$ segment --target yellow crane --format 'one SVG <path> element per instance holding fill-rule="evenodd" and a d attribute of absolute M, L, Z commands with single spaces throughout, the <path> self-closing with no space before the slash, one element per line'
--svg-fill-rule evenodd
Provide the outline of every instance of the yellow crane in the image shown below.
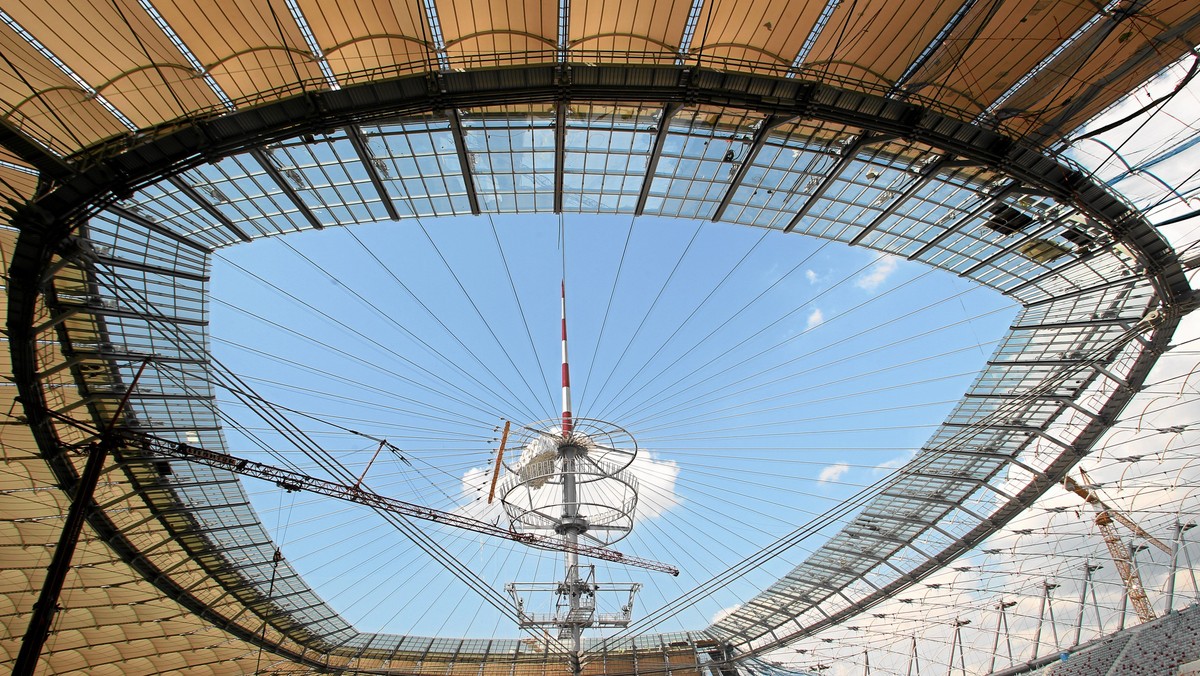
<path fill-rule="evenodd" d="M 1086 473 L 1081 468 L 1080 472 L 1084 485 L 1079 484 L 1068 476 L 1064 478 L 1063 484 L 1066 489 L 1078 495 L 1097 510 L 1095 522 L 1101 533 L 1109 552 L 1126 588 L 1128 597 L 1141 621 L 1145 622 L 1155 619 L 1156 615 L 1148 598 L 1138 572 L 1134 569 L 1130 552 L 1117 533 L 1114 521 L 1126 526 L 1129 530 L 1149 543 L 1169 554 L 1172 552 L 1170 547 L 1147 532 L 1126 516 L 1106 503 L 1093 491 L 1085 486 L 1091 483 Z"/>

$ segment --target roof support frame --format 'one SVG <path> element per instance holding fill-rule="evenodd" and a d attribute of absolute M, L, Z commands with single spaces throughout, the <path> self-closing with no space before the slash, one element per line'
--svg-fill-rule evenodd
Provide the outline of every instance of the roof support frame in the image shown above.
<path fill-rule="evenodd" d="M 944 156 L 938 160 L 930 164 L 914 182 L 893 199 L 889 205 L 874 219 L 850 240 L 849 245 L 855 246 L 861 243 L 869 234 L 873 232 L 903 204 L 908 202 L 915 194 L 927 185 L 941 170 L 951 156 Z"/>
<path fill-rule="evenodd" d="M 113 204 L 108 206 L 107 210 L 146 229 L 189 247 L 206 255 L 211 253 L 212 249 L 181 234 L 119 205 Z"/>
<path fill-rule="evenodd" d="M 207 199 L 203 197 L 197 189 L 178 175 L 173 175 L 167 178 L 171 184 L 186 195 L 211 217 L 236 236 L 243 242 L 252 242 L 251 236 L 229 218 Z"/>
<path fill-rule="evenodd" d="M 452 107 L 446 110 L 446 115 L 450 123 L 450 127 L 464 180 L 465 189 L 472 215 L 477 215 L 481 214 L 481 209 L 473 175 L 469 153 L 467 149 L 465 135 L 462 124 L 461 115 L 457 108 Z"/>
<path fill-rule="evenodd" d="M 147 487 L 140 487 L 128 492 L 121 497 L 99 506 L 102 509 L 106 509 L 132 497 L 137 496 L 144 496 L 148 489 Z M 127 526 L 130 530 L 138 528 L 160 517 L 163 511 L 150 508 L 147 515 Z M 146 549 L 142 550 L 144 554 L 148 554 L 158 547 L 174 540 L 168 537 L 162 540 Z M 118 462 L 123 466 L 127 466 L 131 463 L 129 458 L 124 458 Z M 212 507 L 210 506 L 206 509 L 216 509 L 219 507 Z M 178 511 L 186 511 L 183 507 Z M 163 487 L 153 487 L 161 489 Z"/>
<path fill-rule="evenodd" d="M 1073 299 L 1080 296 L 1124 285 L 1134 285 L 1139 281 L 1140 277 L 1132 275 L 1131 276 L 1115 278 L 1089 286 L 1042 299 L 1024 304 L 1026 309 L 1036 308 L 1048 304 L 1052 304 L 1059 301 Z"/>
<path fill-rule="evenodd" d="M 911 254 L 907 256 L 907 260 L 916 260 L 929 251 L 938 247 L 948 238 L 992 207 L 1001 202 L 1013 189 L 1018 184 L 1014 183 L 992 195 L 986 196 L 981 203 L 951 224 L 947 226 L 934 237 Z"/>
<path fill-rule="evenodd" d="M 667 103 L 662 109 L 655 138 L 647 164 L 645 173 L 634 212 L 635 216 L 643 215 L 651 187 L 670 127 L 670 123 L 674 116 L 683 106 L 678 103 Z"/>
<path fill-rule="evenodd" d="M 803 565 L 846 576 L 854 579 L 858 574 L 849 572 L 844 568 L 834 566 L 817 561 L 808 560 Z M 830 584 L 827 577 L 824 582 L 815 582 L 814 584 L 821 586 L 834 592 L 838 592 L 841 588 Z"/>
<path fill-rule="evenodd" d="M 1030 287 L 1035 287 L 1046 280 L 1056 276 L 1063 276 L 1072 268 L 1079 265 L 1086 265 L 1088 258 L 1085 251 L 1080 251 L 1076 257 L 1062 266 L 1048 269 L 1033 277 L 1025 280 L 1004 292 L 1007 295 L 1014 297 L 1020 292 Z"/>
<path fill-rule="evenodd" d="M 989 480 L 976 478 L 934 473 L 935 472 L 913 472 L 914 475 L 923 477 L 970 483 L 983 488 L 988 489 L 995 493 L 999 496 L 1009 501 L 1015 500 L 1015 497 L 1002 490 L 998 487 L 991 484 Z M 963 499 L 969 496 L 969 492 Z M 963 501 L 959 501 L 959 505 Z"/>
<path fill-rule="evenodd" d="M 990 255 L 986 258 L 977 262 L 966 270 L 956 273 L 962 277 L 970 277 L 980 270 L 990 265 L 994 265 L 996 261 L 1019 250 L 1028 243 L 1040 238 L 1054 230 L 1061 222 L 1060 218 L 1044 223 L 1032 233 L 1023 232 L 1012 242 Z"/>
<path fill-rule="evenodd" d="M 901 538 L 881 533 L 859 533 L 860 537 L 868 537 L 895 545 L 897 551 L 901 551 L 906 548 L 911 549 L 923 557 L 929 560 L 935 560 L 915 545 L 916 540 L 916 536 L 908 538 Z"/>
<path fill-rule="evenodd" d="M 947 454 L 971 457 L 978 457 L 1001 460 L 1006 463 L 1010 463 L 1032 474 L 1039 474 L 1034 470 L 1028 465 L 1020 461 L 1017 457 L 1003 453 L 973 450 L 967 450 L 956 447 L 941 451 L 942 453 Z"/>
<path fill-rule="evenodd" d="M 785 227 L 783 232 L 792 232 L 801 221 L 822 197 L 848 166 L 857 158 L 860 151 L 871 145 L 887 142 L 899 138 L 898 134 L 886 132 L 874 132 L 863 130 L 856 139 L 841 149 L 838 159 L 831 168 L 827 170 L 824 177 L 806 201 L 796 212 Z"/>
<path fill-rule="evenodd" d="M 171 394 L 156 392 L 141 393 L 135 392 L 130 397 L 131 400 L 148 401 L 194 401 L 196 396 L 188 394 Z M 125 396 L 126 392 L 110 392 L 99 391 L 88 394 L 89 403 L 111 399 L 118 399 Z"/>
<path fill-rule="evenodd" d="M 357 125 L 349 125 L 345 127 L 345 132 L 367 174 L 368 178 L 374 187 L 390 219 L 394 221 L 399 221 L 401 217 L 387 190 L 379 171 L 376 166 L 365 138 L 360 129 Z"/>
<path fill-rule="evenodd" d="M 300 215 L 315 229 L 321 230 L 325 227 L 303 200 L 297 191 L 291 184 L 276 165 L 274 160 L 267 151 L 261 148 L 255 148 L 250 151 L 250 155 L 256 160 L 297 210 Z"/>
<path fill-rule="evenodd" d="M 886 558 L 874 553 L 866 552 L 859 552 L 847 550 L 832 546 L 827 546 L 822 549 L 846 556 L 867 559 L 871 561 L 881 561 Z"/>
<path fill-rule="evenodd" d="M 1099 363 L 1094 363 L 1089 366 L 1099 373 L 1115 383 L 1118 387 L 1125 388 L 1131 388 L 1130 384 L 1126 379 L 1121 377 Z"/>
<path fill-rule="evenodd" d="M 138 362 L 147 360 L 152 363 L 194 365 L 206 364 L 209 360 L 190 357 L 181 357 L 112 351 L 85 350 L 71 349 L 71 355 L 87 359 L 99 359 L 107 361 L 121 361 Z"/>
<path fill-rule="evenodd" d="M 713 213 L 711 219 L 714 223 L 720 221 L 756 158 L 772 132 L 780 126 L 796 119 L 797 115 L 771 115 L 762 121 L 760 127 L 756 130 L 751 144 L 744 158 L 739 165 L 731 179 L 728 187 Z"/>
<path fill-rule="evenodd" d="M 952 539 L 955 537 L 937 525 L 951 510 L 945 510 L 938 514 L 938 519 L 925 520 L 913 517 L 889 516 L 881 516 L 880 514 L 863 512 L 860 516 L 870 516 L 872 519 L 885 522 L 891 521 L 892 522 L 905 523 L 925 528 L 931 528 L 943 536 Z M 877 536 L 869 530 L 865 531 L 854 531 L 858 536 L 873 538 Z"/>
<path fill-rule="evenodd" d="M 191 513 L 214 510 L 230 507 L 245 507 L 251 504 L 247 502 L 243 502 L 226 505 L 218 505 L 178 506 L 167 510 L 150 508 L 152 513 L 135 523 L 136 526 L 140 526 L 153 520 L 169 514 L 178 513 Z M 142 551 L 143 554 L 149 554 L 156 548 L 161 545 L 174 541 L 174 538 L 164 538 L 160 543 Z"/>
<path fill-rule="evenodd" d="M 1010 327 L 1010 331 L 1030 331 L 1081 328 L 1090 328 L 1115 325 L 1127 326 L 1131 322 L 1136 322 L 1139 318 L 1115 316 L 1116 317 L 1099 317 L 1091 319 L 1035 323 L 1037 324 L 1015 324 Z"/>
<path fill-rule="evenodd" d="M 1092 358 L 1081 356 L 1076 358 L 1042 359 L 1038 358 L 1024 359 L 994 360 L 989 360 L 985 363 L 989 366 L 1008 367 L 1036 367 L 1041 366 L 1064 367 L 1072 367 L 1091 362 Z"/>
<path fill-rule="evenodd" d="M 75 353 L 68 355 L 66 359 L 44 370 L 38 372 L 37 378 L 45 378 L 74 367 L 93 359 L 99 359 L 97 357 Z"/>

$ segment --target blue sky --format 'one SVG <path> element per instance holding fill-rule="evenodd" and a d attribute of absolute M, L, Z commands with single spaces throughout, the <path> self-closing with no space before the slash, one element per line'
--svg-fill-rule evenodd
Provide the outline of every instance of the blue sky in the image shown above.
<path fill-rule="evenodd" d="M 1014 313 L 1008 300 L 941 272 L 834 243 L 724 224 L 647 218 L 566 216 L 566 274 L 575 415 L 602 418 L 627 429 L 639 441 L 642 517 L 617 550 L 678 565 L 680 578 L 620 566 L 598 565 L 600 580 L 643 582 L 639 611 L 655 608 L 830 507 L 902 462 L 943 418 L 982 365 Z M 216 356 L 273 402 L 393 443 L 404 450 L 408 465 L 385 452 L 365 480 L 381 494 L 495 520 L 500 512 L 482 502 L 502 419 L 523 425 L 558 414 L 558 283 L 564 267 L 556 216 L 447 218 L 339 228 L 235 247 L 218 255 L 213 276 L 212 332 Z M 366 509 L 251 483 L 256 507 L 290 561 L 330 603 L 361 629 L 420 634 L 517 636 L 516 627 Z M 562 573 L 557 557 L 503 541 L 434 529 L 439 540 L 499 589 L 508 581 L 555 581 Z M 798 562 L 819 542 L 810 540 L 677 616 L 658 630 L 702 628 L 721 609 L 738 604 Z M 308 418 L 290 417 L 356 473 L 364 469 L 377 444 Z M 271 445 L 288 448 L 245 410 L 229 402 L 224 408 Z M 250 441 L 230 431 L 233 452 L 258 457 Z"/>

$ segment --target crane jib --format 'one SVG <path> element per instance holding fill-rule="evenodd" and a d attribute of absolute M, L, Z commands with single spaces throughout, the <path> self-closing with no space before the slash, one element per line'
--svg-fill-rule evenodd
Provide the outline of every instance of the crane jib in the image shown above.
<path fill-rule="evenodd" d="M 364 505 L 409 517 L 443 524 L 456 528 L 513 541 L 549 551 L 569 551 L 584 556 L 667 573 L 678 577 L 678 569 L 667 564 L 632 556 L 603 547 L 568 543 L 560 539 L 519 532 L 450 512 L 443 511 L 383 496 L 360 486 L 351 486 L 184 443 L 166 440 L 148 435 L 124 431 L 120 433 L 129 445 L 150 454 L 198 463 L 271 482 L 289 491 L 304 491 Z"/>

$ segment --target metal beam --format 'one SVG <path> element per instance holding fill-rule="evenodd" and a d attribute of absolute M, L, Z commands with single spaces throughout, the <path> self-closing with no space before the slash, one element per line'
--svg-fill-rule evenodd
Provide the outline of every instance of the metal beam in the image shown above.
<path fill-rule="evenodd" d="M 478 195 L 473 178 L 473 174 L 470 162 L 470 156 L 467 150 L 465 136 L 462 126 L 461 117 L 457 108 L 451 108 L 445 112 L 449 120 L 456 151 L 463 176 L 466 193 L 472 214 L 477 215 L 481 213 Z"/>
<path fill-rule="evenodd" d="M 57 306 L 66 312 L 74 314 L 81 312 L 96 315 L 145 320 L 152 322 L 156 321 L 179 325 L 208 326 L 207 320 L 192 319 L 161 314 L 153 314 L 117 308 L 108 308 L 99 306 L 74 304 L 60 302 Z"/>
<path fill-rule="evenodd" d="M 936 523 L 942 520 L 952 510 L 946 509 L 939 512 L 936 519 L 921 519 L 915 517 L 864 511 L 859 515 L 861 519 L 865 520 L 906 523 L 921 527 L 922 529 L 934 527 Z M 870 536 L 871 530 L 865 531 L 855 531 L 855 533 L 861 536 Z"/>
<path fill-rule="evenodd" d="M 178 269 L 133 261 L 104 255 L 97 255 L 94 260 L 99 263 L 111 268 L 118 268 L 168 276 L 198 282 L 207 282 L 209 279 L 208 275 L 193 273 Z"/>
<path fill-rule="evenodd" d="M 861 531 L 850 531 L 848 530 L 842 531 L 849 536 L 869 538 L 898 545 L 895 549 L 901 549 L 906 546 L 910 546 L 916 540 L 916 536 L 907 539 L 879 532 L 868 530 Z M 927 522 L 923 524 L 927 528 L 933 525 Z M 821 549 L 829 549 L 829 545 L 825 545 Z M 856 552 L 855 555 L 860 555 Z"/>
<path fill-rule="evenodd" d="M 979 431 L 992 430 L 1031 434 L 1037 434 L 1043 430 L 1039 427 L 1020 425 L 1003 425 L 989 424 L 982 421 L 963 423 L 945 421 L 941 425 L 945 427 L 964 428 L 978 428 Z"/>
<path fill-rule="evenodd" d="M 44 643 L 49 634 L 56 613 L 59 609 L 58 602 L 87 515 L 94 503 L 93 495 L 106 459 L 116 440 L 115 436 L 108 435 L 92 448 L 74 491 L 67 515 L 38 597 L 33 609 L 12 673 L 17 676 L 32 676 L 37 666 Z"/>
<path fill-rule="evenodd" d="M 173 175 L 167 179 L 174 187 L 186 195 L 211 217 L 244 242 L 252 241 L 249 235 L 202 195 L 197 189 L 177 175 Z"/>
<path fill-rule="evenodd" d="M 276 165 L 270 155 L 263 148 L 254 148 L 249 153 L 257 161 L 309 224 L 315 229 L 323 229 L 324 225 L 319 221 L 311 210 L 304 202 L 300 195 Z"/>
<path fill-rule="evenodd" d="M 860 557 L 867 560 L 864 563 L 883 561 L 886 558 L 872 553 L 846 550 L 827 544 L 820 549 L 849 557 Z M 855 532 L 853 536 L 862 538 L 863 534 Z M 875 539 L 884 539 L 876 536 L 869 536 Z"/>
<path fill-rule="evenodd" d="M 1010 393 L 969 392 L 963 395 L 965 399 L 986 398 L 1006 400 L 1031 401 L 1043 401 L 1055 403 L 1068 403 L 1073 399 L 1066 395 Z"/>
<path fill-rule="evenodd" d="M 387 191 L 381 175 L 375 164 L 367 142 L 360 129 L 355 125 L 351 125 L 344 128 L 347 136 L 355 150 L 390 219 L 397 222 L 401 217 Z"/>
<path fill-rule="evenodd" d="M 1070 299 L 1124 285 L 1135 285 L 1145 278 L 1135 274 L 1129 276 L 1111 279 L 1088 287 L 1077 289 L 1057 295 L 1030 302 L 1024 305 L 1026 310 L 1057 302 L 1057 301 Z M 1005 292 L 1006 296 L 1012 292 Z"/>
<path fill-rule="evenodd" d="M 818 569 L 832 573 L 837 576 L 843 576 L 849 578 L 846 582 L 835 585 L 831 583 L 831 577 L 827 577 L 825 580 L 811 582 L 815 586 L 825 588 L 835 593 L 839 592 L 860 576 L 858 573 L 849 572 L 846 568 L 841 567 L 831 564 L 809 559 L 804 561 L 802 565 Z"/>
<path fill-rule="evenodd" d="M 1124 325 L 1139 321 L 1141 317 L 1121 317 L 1104 317 L 1085 320 L 1076 320 L 1056 322 L 1048 322 L 1022 325 L 1017 323 L 1009 327 L 1010 331 L 1077 328 L 1090 328 L 1098 326 L 1117 325 Z"/>
<path fill-rule="evenodd" d="M 661 114 L 655 139 L 648 162 L 634 212 L 637 217 L 643 215 L 653 180 L 668 133 L 670 122 L 674 115 L 682 108 L 682 104 L 668 103 L 663 108 Z"/>
<path fill-rule="evenodd" d="M 211 248 L 187 237 L 128 209 L 118 205 L 114 204 L 107 207 L 108 211 L 147 229 L 205 254 L 211 253 Z"/>
<path fill-rule="evenodd" d="M 37 373 L 39 378 L 44 378 L 86 362 L 95 361 L 121 361 L 138 362 L 146 360 L 156 364 L 192 364 L 197 365 L 209 363 L 206 359 L 179 357 L 169 357 L 153 355 L 142 355 L 112 352 L 105 352 L 89 350 L 69 350 L 63 352 L 69 358 Z M 186 429 L 195 429 L 191 426 Z"/>
<path fill-rule="evenodd" d="M 75 170 L 65 161 L 45 148 L 42 144 L 34 140 L 11 123 L 7 117 L 0 117 L 0 145 L 37 169 L 41 175 L 55 179 L 66 179 L 76 174 Z"/>
<path fill-rule="evenodd" d="M 1036 359 L 990 360 L 986 362 L 988 366 L 1073 366 L 1091 362 L 1093 358 L 1083 357 L 1072 359 Z"/>
<path fill-rule="evenodd" d="M 870 145 L 895 139 L 897 135 L 886 133 L 874 133 L 864 131 L 852 142 L 844 147 L 837 162 L 826 172 L 825 176 L 809 198 L 797 211 L 783 231 L 791 232 L 823 196 L 828 189 L 850 163 L 856 159 L 859 151 Z"/>
<path fill-rule="evenodd" d="M 969 450 L 954 448 L 941 450 L 941 454 L 960 456 L 985 458 L 989 459 L 1000 460 L 1007 464 L 1012 464 L 1023 469 L 1032 474 L 1038 474 L 1040 473 L 1013 456 L 1002 453 L 989 451 Z"/>
<path fill-rule="evenodd" d="M 147 360 L 154 364 L 206 364 L 209 360 L 192 357 L 175 357 L 156 354 L 146 354 L 127 352 L 70 349 L 69 354 L 73 357 L 97 359 L 116 361 L 133 361 L 138 362 Z"/>
<path fill-rule="evenodd" d="M 1070 270 L 1078 265 L 1087 263 L 1090 258 L 1084 257 L 1076 257 L 1066 264 L 1056 268 L 1051 268 L 1044 271 L 1033 277 L 1024 280 L 1017 285 L 1003 292 L 1005 295 L 1014 296 L 1027 288 L 1031 286 L 1035 286 L 1047 279 L 1056 276 L 1063 276 L 1069 273 Z"/>
<path fill-rule="evenodd" d="M 738 189 L 742 183 L 749 169 L 764 145 L 770 134 L 774 129 L 797 118 L 793 115 L 771 115 L 765 119 L 754 135 L 753 141 L 744 158 L 738 166 L 722 199 L 715 210 L 711 218 L 714 223 L 720 221 Z"/>
<path fill-rule="evenodd" d="M 566 118 L 568 107 L 566 102 L 558 102 L 555 107 L 554 164 L 554 213 L 563 213 L 563 193 L 564 181 Z"/>
<path fill-rule="evenodd" d="M 172 401 L 195 400 L 199 399 L 198 397 L 186 394 L 174 394 L 147 392 L 148 393 L 138 393 L 134 392 L 130 398 L 131 400 L 148 401 Z M 101 400 L 119 398 L 125 396 L 125 392 L 117 392 L 96 391 L 87 393 L 85 398 L 90 403 Z"/>

